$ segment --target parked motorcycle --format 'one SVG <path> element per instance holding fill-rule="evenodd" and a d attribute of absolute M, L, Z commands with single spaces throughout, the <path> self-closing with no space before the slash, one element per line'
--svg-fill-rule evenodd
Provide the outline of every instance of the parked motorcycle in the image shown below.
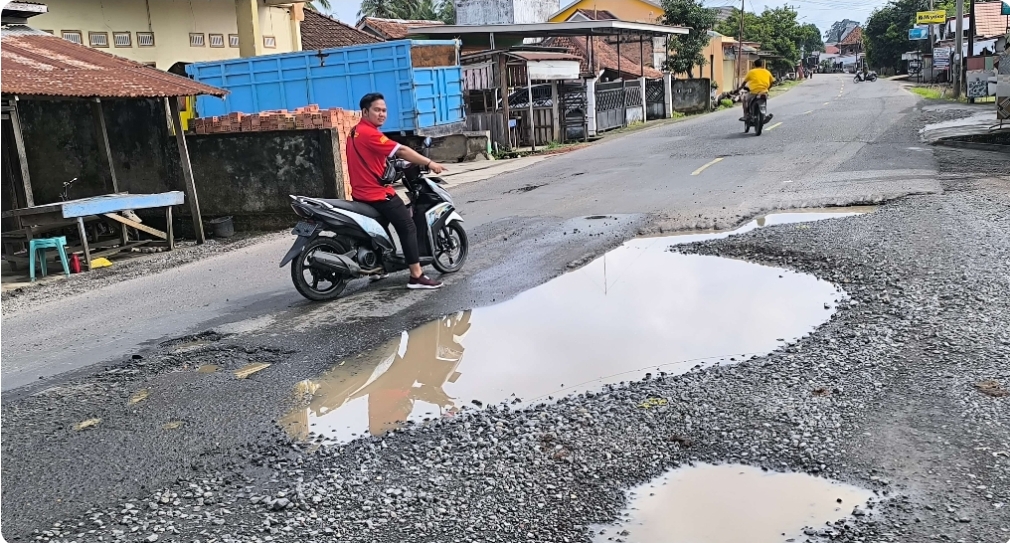
<path fill-rule="evenodd" d="M 755 135 L 760 136 L 762 133 L 764 125 L 770 120 L 771 116 L 767 111 L 767 102 L 768 98 L 767 94 L 759 94 L 751 97 L 746 114 L 744 118 L 745 128 L 745 133 L 748 133 L 753 126 L 755 131 Z"/>
<path fill-rule="evenodd" d="M 366 203 L 291 195 L 293 211 L 302 219 L 291 232 L 299 237 L 280 263 L 281 268 L 290 262 L 292 281 L 300 294 L 313 301 L 327 301 L 337 298 L 351 279 L 366 276 L 378 276 L 408 268 L 403 256 L 398 252 L 389 231 L 388 224 L 374 208 Z M 417 233 L 422 266 L 430 265 L 442 273 L 452 273 L 462 268 L 468 253 L 468 240 L 459 215 L 448 192 L 437 185 L 445 182 L 436 177 L 425 177 L 426 170 L 398 159 L 395 164 L 399 179 L 407 189 Z"/>
<path fill-rule="evenodd" d="M 875 82 L 878 78 L 876 72 L 870 71 L 865 75 L 861 72 L 857 72 L 854 78 L 854 83 L 858 83 L 864 81 Z"/>

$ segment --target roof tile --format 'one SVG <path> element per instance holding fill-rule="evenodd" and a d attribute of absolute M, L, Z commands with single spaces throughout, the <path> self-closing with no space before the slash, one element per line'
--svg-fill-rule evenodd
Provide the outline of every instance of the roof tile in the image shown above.
<path fill-rule="evenodd" d="M 304 15 L 304 19 L 301 24 L 302 49 L 307 50 L 315 50 L 375 43 L 383 40 L 353 27 L 335 19 L 331 18 L 312 10 L 306 9 Z"/>
<path fill-rule="evenodd" d="M 440 21 L 428 20 L 415 20 L 393 19 L 366 17 L 358 23 L 357 28 L 361 29 L 366 26 L 383 35 L 385 39 L 389 40 L 404 39 L 410 34 L 412 28 L 437 25 L 443 25 L 444 23 Z"/>
<path fill-rule="evenodd" d="M 4 26 L 0 37 L 2 60 L 0 64 L 0 89 L 5 94 L 44 96 L 121 98 L 189 96 L 204 94 L 224 96 L 226 91 L 166 72 L 120 57 L 86 47 L 22 25 Z"/>

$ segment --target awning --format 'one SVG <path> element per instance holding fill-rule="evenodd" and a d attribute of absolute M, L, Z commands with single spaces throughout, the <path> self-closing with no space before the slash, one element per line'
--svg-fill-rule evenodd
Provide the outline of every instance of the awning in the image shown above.
<path fill-rule="evenodd" d="M 557 37 L 614 36 L 626 35 L 658 37 L 690 33 L 690 28 L 631 22 L 617 20 L 571 21 L 555 23 L 520 24 L 500 25 L 446 25 L 411 28 L 411 37 L 451 37 L 462 38 L 468 36 L 480 36 L 492 34 L 498 38 L 512 38 L 516 39 Z"/>

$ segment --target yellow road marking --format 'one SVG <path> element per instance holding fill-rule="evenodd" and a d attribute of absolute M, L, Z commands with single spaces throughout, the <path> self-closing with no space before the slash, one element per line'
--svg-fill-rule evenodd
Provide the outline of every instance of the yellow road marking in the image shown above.
<path fill-rule="evenodd" d="M 149 389 L 142 389 L 131 396 L 128 402 L 129 405 L 133 405 L 138 403 L 148 398 L 149 396 Z"/>
<path fill-rule="evenodd" d="M 809 114 L 813 112 L 813 110 L 809 110 L 805 112 L 804 111 L 804 115 Z"/>
<path fill-rule="evenodd" d="M 822 105 L 830 105 L 830 102 L 826 102 Z"/>
<path fill-rule="evenodd" d="M 693 172 L 691 175 L 698 175 L 711 166 L 723 160 L 723 157 L 719 157 L 702 166 Z"/>
<path fill-rule="evenodd" d="M 74 430 L 79 431 L 96 426 L 101 422 L 102 418 L 92 418 L 75 424 L 73 427 Z"/>
<path fill-rule="evenodd" d="M 769 131 L 774 129 L 782 125 L 783 124 L 782 122 L 778 122 L 769 127 L 765 129 L 765 131 Z"/>

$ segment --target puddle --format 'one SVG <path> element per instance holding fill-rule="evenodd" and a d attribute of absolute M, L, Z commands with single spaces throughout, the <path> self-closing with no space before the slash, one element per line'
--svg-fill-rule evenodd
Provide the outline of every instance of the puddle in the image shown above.
<path fill-rule="evenodd" d="M 855 506 L 862 508 L 873 495 L 868 490 L 804 474 L 765 472 L 758 468 L 740 465 L 701 465 L 677 469 L 629 493 L 629 506 L 623 521 L 615 525 L 593 527 L 592 540 L 599 543 L 621 540 L 630 543 L 779 543 L 785 541 L 806 541 L 804 530 L 810 528 L 817 531 L 827 528 L 825 524 L 850 516 Z"/>
<path fill-rule="evenodd" d="M 314 434 L 327 441 L 346 441 L 368 433 L 379 434 L 407 420 L 417 421 L 456 414 L 462 408 L 506 401 L 516 405 L 526 405 L 662 372 L 673 374 L 688 372 L 692 367 L 735 362 L 772 351 L 784 341 L 801 337 L 829 319 L 844 294 L 831 284 L 807 275 L 737 260 L 669 252 L 669 245 L 731 235 L 726 233 L 634 239 L 584 266 L 500 304 L 453 314 L 404 333 L 371 352 L 347 358 L 317 378 L 298 383 L 295 393 L 309 405 L 292 411 L 280 421 L 293 437 L 304 440 Z M 856 214 L 837 210 L 831 213 L 794 213 L 770 215 L 760 220 L 766 225 Z M 736 232 L 759 227 L 756 220 Z"/>

